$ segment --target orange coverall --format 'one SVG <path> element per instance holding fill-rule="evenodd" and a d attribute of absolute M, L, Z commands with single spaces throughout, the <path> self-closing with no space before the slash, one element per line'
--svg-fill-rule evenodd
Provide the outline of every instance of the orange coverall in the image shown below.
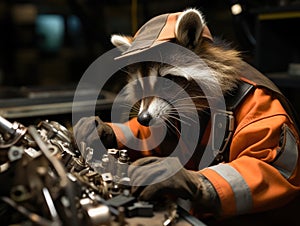
<path fill-rule="evenodd" d="M 278 207 L 287 203 L 298 194 L 300 190 L 299 139 L 293 122 L 278 100 L 272 96 L 272 91 L 259 87 L 255 87 L 247 96 L 234 112 L 235 122 L 235 129 L 230 148 L 229 161 L 205 168 L 197 171 L 208 179 L 214 187 L 220 199 L 221 205 L 221 214 L 224 216 L 230 216 L 260 211 L 263 211 Z M 133 134 L 138 138 L 143 139 L 149 135 L 149 131 L 148 127 L 140 126 L 135 117 L 124 124 L 129 127 Z M 121 141 L 125 139 L 124 135 L 118 124 L 110 124 L 115 132 L 120 149 L 124 146 Z M 152 152 L 145 150 L 142 155 L 151 155 Z"/>

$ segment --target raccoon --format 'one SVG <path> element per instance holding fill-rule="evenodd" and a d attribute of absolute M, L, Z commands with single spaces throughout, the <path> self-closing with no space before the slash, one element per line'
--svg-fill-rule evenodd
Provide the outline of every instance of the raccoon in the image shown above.
<path fill-rule="evenodd" d="M 129 165 L 128 172 L 132 186 L 132 193 L 139 196 L 140 200 L 152 200 L 167 192 L 178 197 L 191 200 L 193 205 L 190 212 L 199 217 L 204 213 L 212 213 L 216 215 L 229 216 L 268 210 L 285 204 L 299 193 L 299 134 L 296 120 L 287 101 L 274 84 L 255 69 L 243 61 L 240 53 L 225 43 L 211 36 L 202 13 L 194 8 L 182 12 L 162 15 L 155 17 L 149 21 L 132 37 L 117 35 L 111 37 L 112 43 L 121 50 L 121 55 L 114 60 L 128 60 L 128 67 L 124 68 L 129 77 L 128 83 L 124 88 L 127 99 L 131 101 L 129 108 L 130 115 L 136 112 L 134 116 L 124 123 L 104 123 L 98 116 L 80 119 L 74 128 L 74 135 L 77 142 L 83 140 L 90 144 L 100 139 L 106 148 L 127 148 L 133 163 Z M 223 123 L 217 120 L 214 110 L 225 114 L 228 119 L 233 119 L 233 124 L 229 123 L 230 131 L 228 138 L 218 140 L 228 145 L 228 158 L 218 159 L 221 148 L 215 156 L 214 141 L 219 139 L 211 139 L 211 134 L 216 134 L 214 127 L 223 127 Z M 206 158 L 207 152 L 217 160 L 201 167 L 202 160 Z M 221 108 L 224 101 L 227 108 Z M 229 109 L 231 102 L 235 104 Z M 138 146 L 130 146 L 136 142 Z M 170 171 L 175 173 L 170 175 Z"/>
<path fill-rule="evenodd" d="M 191 126 L 199 120 L 203 126 L 208 121 L 211 101 L 218 101 L 218 98 L 230 94 L 236 87 L 240 79 L 239 73 L 241 62 L 240 52 L 230 48 L 228 44 L 221 40 L 213 39 L 206 25 L 205 19 L 201 12 L 195 9 L 188 9 L 181 13 L 169 15 L 162 26 L 164 27 L 158 29 L 158 33 L 152 42 L 156 42 L 162 45 L 166 40 L 159 37 L 168 37 L 167 42 L 184 48 L 193 54 L 187 54 L 180 49 L 177 51 L 171 51 L 169 58 L 172 65 L 160 62 L 159 61 L 163 59 L 158 58 L 158 62 L 141 62 L 130 65 L 126 68 L 129 76 L 128 85 L 126 88 L 127 99 L 139 102 L 132 108 L 135 110 L 138 122 L 143 126 L 155 125 L 162 121 L 166 123 L 169 129 L 165 141 L 167 144 L 162 143 L 159 148 L 171 150 L 174 146 L 179 135 L 181 135 L 180 127 L 182 124 Z M 151 20 L 140 29 L 135 37 L 119 35 L 112 35 L 111 42 L 123 52 L 121 57 L 134 56 L 132 53 L 151 49 L 156 47 L 153 43 L 151 47 L 139 46 L 149 41 L 149 33 L 154 32 L 151 28 L 160 23 L 161 18 L 167 15 L 163 15 Z M 162 48 L 154 51 L 159 52 L 165 50 Z M 170 151 L 164 153 L 165 155 L 170 154 Z M 137 45 L 138 51 L 134 51 Z M 170 18 L 173 15 L 175 19 Z"/>

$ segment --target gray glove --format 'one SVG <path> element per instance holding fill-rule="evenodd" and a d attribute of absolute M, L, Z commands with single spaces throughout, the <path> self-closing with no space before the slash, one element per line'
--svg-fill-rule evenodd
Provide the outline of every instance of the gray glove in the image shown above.
<path fill-rule="evenodd" d="M 203 213 L 212 213 L 218 215 L 220 210 L 220 200 L 212 184 L 201 174 L 184 168 L 176 157 L 168 157 L 164 158 L 156 157 L 146 157 L 138 160 L 129 165 L 128 171 L 128 175 L 130 178 L 132 186 L 132 194 L 136 196 L 141 200 L 153 201 L 160 200 L 165 197 L 174 199 L 175 198 L 181 198 L 190 200 L 195 211 Z"/>
<path fill-rule="evenodd" d="M 116 137 L 112 128 L 101 120 L 99 117 L 95 116 L 90 116 L 92 117 L 84 117 L 79 120 L 73 128 L 74 137 L 78 145 L 81 141 L 85 142 L 89 147 L 95 148 L 95 144 L 97 140 L 101 139 L 101 140 L 103 144 L 106 148 L 113 148 L 117 147 Z"/>
<path fill-rule="evenodd" d="M 128 174 L 131 180 L 132 187 L 132 191 L 133 195 L 138 195 L 141 200 L 157 200 L 163 196 L 167 194 L 171 194 L 173 196 L 191 200 L 201 200 L 203 195 L 203 181 L 199 175 L 200 174 L 193 171 L 187 170 L 183 167 L 177 158 L 173 157 L 162 158 L 156 157 L 145 157 L 134 162 L 130 165 L 128 170 Z"/>

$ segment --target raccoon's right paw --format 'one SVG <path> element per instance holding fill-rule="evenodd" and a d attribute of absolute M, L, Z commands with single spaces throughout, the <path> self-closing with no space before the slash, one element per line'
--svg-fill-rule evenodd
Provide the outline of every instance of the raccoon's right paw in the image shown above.
<path fill-rule="evenodd" d="M 113 148 L 117 146 L 116 138 L 113 129 L 99 118 L 98 116 L 92 116 L 90 117 L 84 117 L 79 120 L 73 128 L 74 137 L 77 144 L 80 144 L 80 142 L 85 142 L 89 147 L 96 148 L 95 145 L 100 138 L 103 144 L 106 148 Z"/>

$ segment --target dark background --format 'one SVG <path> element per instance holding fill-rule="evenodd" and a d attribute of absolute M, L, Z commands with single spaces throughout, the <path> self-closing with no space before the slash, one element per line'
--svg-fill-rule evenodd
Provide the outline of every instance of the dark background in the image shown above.
<path fill-rule="evenodd" d="M 290 71 L 291 65 L 298 65 L 300 61 L 300 36 L 299 32 L 300 18 L 300 0 L 186 0 L 182 1 L 170 0 L 59 0 L 0 0 L 0 114 L 12 121 L 16 120 L 26 125 L 35 123 L 42 119 L 50 119 L 71 126 L 72 113 L 70 108 L 57 114 L 61 109 L 52 109 L 52 102 L 58 103 L 62 101 L 68 105 L 72 100 L 71 90 L 75 87 L 86 69 L 100 55 L 113 48 L 110 42 L 110 36 L 114 33 L 133 35 L 141 25 L 154 16 L 164 13 L 181 11 L 190 7 L 195 7 L 203 11 L 212 34 L 228 41 L 236 48 L 241 51 L 244 59 L 270 77 L 281 89 L 300 114 L 300 73 Z M 261 213 L 258 217 L 264 225 L 291 225 L 295 222 L 288 215 L 284 215 L 282 209 L 267 213 Z M 114 92 L 120 88 L 125 79 L 118 78 L 109 82 L 106 88 Z M 109 114 L 109 105 L 100 104 L 99 113 L 104 121 Z M 236 3 L 241 4 L 243 10 L 241 14 L 233 15 L 231 11 L 231 6 Z M 242 225 L 242 217 L 234 220 L 226 225 Z M 250 217 L 245 225 L 257 225 L 254 218 Z M 299 210 L 295 206 L 290 213 L 296 217 Z M 39 111 L 42 104 L 47 105 L 43 111 Z M 35 98 L 27 94 L 35 94 L 41 98 Z M 36 115 L 28 115 L 28 108 Z M 273 223 L 263 219 L 273 219 Z"/>
<path fill-rule="evenodd" d="M 203 11 L 209 27 L 213 35 L 229 41 L 233 47 L 241 51 L 245 60 L 259 69 L 273 80 L 289 98 L 300 113 L 300 105 L 297 101 L 299 95 L 300 77 L 289 73 L 290 64 L 300 63 L 299 29 L 300 15 L 300 7 L 299 0 L 252 0 L 225 0 L 189 0 L 181 1 L 167 0 L 161 1 L 131 0 L 29 0 L 0 0 L 0 99 L 6 99 L 17 95 L 19 91 L 31 87 L 42 89 L 52 87 L 76 86 L 82 75 L 89 65 L 100 55 L 113 48 L 110 42 L 110 35 L 115 33 L 133 35 L 141 25 L 151 18 L 159 14 L 181 11 L 192 6 Z M 112 91 L 118 90 L 122 83 L 122 79 L 108 83 L 107 88 Z M 243 10 L 241 14 L 235 16 L 231 12 L 231 6 L 236 3 L 241 4 Z"/>

